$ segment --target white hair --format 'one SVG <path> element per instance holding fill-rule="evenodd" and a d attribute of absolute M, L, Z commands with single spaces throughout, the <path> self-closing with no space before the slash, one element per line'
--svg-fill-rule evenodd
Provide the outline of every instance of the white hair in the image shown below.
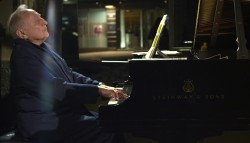
<path fill-rule="evenodd" d="M 21 15 L 21 13 L 28 10 L 28 6 L 25 4 L 20 4 L 22 5 L 18 6 L 16 10 L 10 15 L 7 25 L 7 30 L 8 34 L 10 34 L 14 39 L 17 38 L 16 33 L 17 29 L 21 27 L 23 25 L 23 21 Z"/>

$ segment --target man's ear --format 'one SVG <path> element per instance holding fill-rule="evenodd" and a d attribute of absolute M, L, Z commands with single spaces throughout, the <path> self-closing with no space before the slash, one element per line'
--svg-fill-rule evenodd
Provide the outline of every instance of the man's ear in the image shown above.
<path fill-rule="evenodd" d="M 16 34 L 18 37 L 19 38 L 23 39 L 27 39 L 27 35 L 25 35 L 25 34 L 21 29 L 17 29 Z"/>

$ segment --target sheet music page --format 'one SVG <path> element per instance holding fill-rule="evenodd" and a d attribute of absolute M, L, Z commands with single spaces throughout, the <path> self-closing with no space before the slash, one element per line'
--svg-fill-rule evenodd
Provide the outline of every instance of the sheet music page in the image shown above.
<path fill-rule="evenodd" d="M 146 52 L 145 58 L 148 59 L 152 58 L 155 53 L 156 53 L 156 49 L 158 48 L 160 38 L 164 27 L 165 27 L 165 23 L 167 18 L 167 14 L 165 14 L 162 19 L 159 25 L 155 36 L 152 44 L 151 47 L 147 53 Z"/>

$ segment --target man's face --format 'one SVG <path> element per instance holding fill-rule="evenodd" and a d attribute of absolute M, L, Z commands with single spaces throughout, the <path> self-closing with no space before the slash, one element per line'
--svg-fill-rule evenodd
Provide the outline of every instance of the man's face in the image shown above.
<path fill-rule="evenodd" d="M 49 34 L 47 30 L 47 21 L 42 18 L 41 18 L 40 14 L 33 10 L 28 10 L 30 11 L 24 12 L 22 16 L 23 16 L 24 20 L 22 28 L 23 31 L 27 37 L 26 39 L 27 39 L 31 42 L 39 45 L 43 42 L 48 38 Z"/>

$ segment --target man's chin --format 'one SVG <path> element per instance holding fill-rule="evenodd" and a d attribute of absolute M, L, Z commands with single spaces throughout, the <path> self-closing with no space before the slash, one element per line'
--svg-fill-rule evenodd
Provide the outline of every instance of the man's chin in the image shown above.
<path fill-rule="evenodd" d="M 44 37 L 45 41 L 48 37 L 49 39 L 49 34 L 48 34 Z"/>
<path fill-rule="evenodd" d="M 43 38 L 42 41 L 45 42 L 48 38 L 50 36 L 47 36 Z"/>

